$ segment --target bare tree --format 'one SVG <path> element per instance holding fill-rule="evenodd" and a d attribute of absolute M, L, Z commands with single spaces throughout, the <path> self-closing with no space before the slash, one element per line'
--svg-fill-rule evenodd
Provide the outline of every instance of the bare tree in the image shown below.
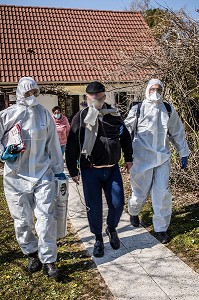
<path fill-rule="evenodd" d="M 198 190 L 199 184 L 198 172 L 199 168 L 199 23 L 193 19 L 183 10 L 175 13 L 167 8 L 165 9 L 146 10 L 143 15 L 152 26 L 145 34 L 151 37 L 148 42 L 142 42 L 134 48 L 127 51 L 126 47 L 122 47 L 122 44 L 128 43 L 128 41 L 121 42 L 121 46 L 115 53 L 116 61 L 112 70 L 107 69 L 102 79 L 105 83 L 109 83 L 110 90 L 114 91 L 116 80 L 120 86 L 123 84 L 122 78 L 134 78 L 134 82 L 125 86 L 132 89 L 135 98 L 129 97 L 128 102 L 143 99 L 146 84 L 150 78 L 154 77 L 162 79 L 165 85 L 164 94 L 164 99 L 174 105 L 186 127 L 187 137 L 191 153 L 189 157 L 189 167 L 188 172 L 181 172 L 179 157 L 173 150 L 171 179 L 173 183 L 173 187 L 179 187 L 181 183 L 184 189 Z M 125 106 L 121 103 L 121 109 L 123 116 L 127 112 Z M 99 68 L 101 67 L 91 64 L 91 68 Z M 110 83 L 113 82 L 112 89 Z"/>
<path fill-rule="evenodd" d="M 173 104 L 181 117 L 186 128 L 188 141 L 191 152 L 189 159 L 189 171 L 181 173 L 179 159 L 175 152 L 172 157 L 172 180 L 177 185 L 186 183 L 186 188 L 198 189 L 199 183 L 198 173 L 199 167 L 199 98 L 199 26 L 198 22 L 194 20 L 182 10 L 177 13 L 167 9 L 159 13 L 155 16 L 157 19 L 152 28 L 148 33 L 155 42 L 151 44 L 143 43 L 134 49 L 133 48 L 130 56 L 125 50 L 118 52 L 118 57 L 120 64 L 115 72 L 121 75 L 134 75 L 135 79 L 133 85 L 136 93 L 140 96 L 144 90 L 144 86 L 149 79 L 153 77 L 157 77 L 163 80 L 165 85 L 164 98 L 169 102 Z M 113 72 L 110 77 L 110 73 L 107 77 L 111 78 L 117 74 Z M 144 14 L 147 19 L 147 10 Z"/>
<path fill-rule="evenodd" d="M 150 9 L 150 0 L 133 0 L 132 2 L 131 0 L 130 6 L 131 7 L 129 7 L 131 11 L 139 11 L 143 12 Z"/>

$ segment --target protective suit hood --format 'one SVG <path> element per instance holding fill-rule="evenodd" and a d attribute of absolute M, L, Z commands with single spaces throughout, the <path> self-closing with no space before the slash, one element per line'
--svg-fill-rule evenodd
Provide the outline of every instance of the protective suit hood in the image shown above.
<path fill-rule="evenodd" d="M 17 104 L 21 104 L 32 107 L 38 104 L 37 98 L 35 98 L 39 95 L 40 91 L 40 90 L 37 84 L 33 78 L 29 77 L 22 77 L 19 81 L 17 88 L 16 95 L 17 101 L 16 99 Z M 32 95 L 28 97 L 25 97 L 25 94 L 33 89 L 38 91 L 37 92 L 36 95 Z"/>
<path fill-rule="evenodd" d="M 156 100 L 151 99 L 149 92 L 150 89 L 153 85 L 158 84 L 162 87 L 163 90 L 163 83 L 158 79 L 151 79 L 148 83 L 145 94 L 147 100 L 151 102 L 153 102 Z M 161 96 L 159 100 L 158 98 L 156 101 L 160 100 L 161 102 Z"/>

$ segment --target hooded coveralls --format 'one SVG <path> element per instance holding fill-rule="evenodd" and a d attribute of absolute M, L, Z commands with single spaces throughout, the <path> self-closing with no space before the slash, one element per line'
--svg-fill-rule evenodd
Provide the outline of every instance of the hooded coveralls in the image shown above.
<path fill-rule="evenodd" d="M 63 160 L 56 128 L 52 118 L 50 114 L 42 105 L 38 104 L 36 97 L 32 96 L 27 98 L 24 97 L 25 92 L 35 88 L 39 94 L 39 89 L 35 81 L 29 77 L 24 77 L 19 82 L 17 90 L 17 104 L 10 107 L 0 112 L 0 141 L 5 133 L 20 120 L 22 125 L 22 135 L 26 148 L 24 152 L 19 154 L 15 162 L 5 161 L 4 172 L 4 188 L 5 194 L 11 215 L 14 220 L 15 231 L 17 240 L 24 254 L 29 254 L 37 251 L 40 259 L 42 263 L 48 263 L 56 261 L 57 254 L 56 237 L 56 231 L 57 227 L 55 217 L 54 199 L 55 185 L 54 174 L 63 172 Z M 0 158 L 5 150 L 0 142 Z M 37 219 L 34 226 L 34 214 L 34 212 Z M 38 237 L 37 239 L 35 235 L 35 229 Z"/>
<path fill-rule="evenodd" d="M 130 176 L 132 191 L 132 195 L 129 200 L 128 207 L 129 213 L 133 216 L 138 215 L 147 198 L 147 197 L 150 192 L 154 214 L 153 217 L 154 232 L 166 232 L 170 222 L 172 210 L 172 196 L 168 186 L 170 170 L 170 154 L 169 141 L 171 141 L 181 157 L 186 157 L 189 155 L 189 151 L 187 143 L 185 139 L 185 132 L 181 121 L 175 109 L 171 106 L 171 113 L 170 118 L 162 99 L 155 101 L 150 100 L 149 90 L 153 84 L 160 84 L 163 88 L 163 85 L 161 81 L 153 79 L 149 81 L 146 91 L 146 97 L 141 106 L 140 113 L 140 117 L 138 118 L 137 131 L 136 135 L 132 143 L 134 160 Z M 131 109 L 125 121 L 125 124 L 131 134 L 135 130 L 137 119 L 136 115 L 137 109 L 137 104 L 131 108 Z M 168 131 L 170 136 L 168 138 Z"/>

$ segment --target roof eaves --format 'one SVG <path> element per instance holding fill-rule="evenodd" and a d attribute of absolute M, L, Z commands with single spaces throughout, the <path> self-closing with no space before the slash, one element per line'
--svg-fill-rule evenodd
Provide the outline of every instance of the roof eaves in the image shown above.
<path fill-rule="evenodd" d="M 45 84 L 59 84 L 59 85 L 63 84 L 65 85 L 86 84 L 87 84 L 94 80 L 87 80 L 82 81 L 38 81 L 36 82 L 40 85 Z M 4 83 L 6 82 L 0 82 L 0 88 L 11 86 L 17 86 L 18 82 L 10 82 Z M 109 84 L 110 82 L 114 84 L 118 84 L 118 81 L 113 81 L 103 80 L 99 80 L 102 81 L 105 83 Z M 120 84 L 121 83 L 131 83 L 135 81 L 133 80 L 121 80 Z"/>
<path fill-rule="evenodd" d="M 122 13 L 127 13 L 138 14 L 136 13 L 142 14 L 142 12 L 140 11 L 136 11 L 118 10 L 108 10 L 92 9 L 86 8 L 88 9 L 78 8 L 71 8 L 61 7 L 39 6 L 33 6 L 19 5 L 15 5 L 9 4 L 11 5 L 4 4 L 0 4 L 0 7 L 8 7 L 25 8 L 32 8 L 49 9 L 59 9 L 63 10 L 78 11 L 88 11 L 105 12 L 110 12 L 117 13 L 115 12 Z"/>

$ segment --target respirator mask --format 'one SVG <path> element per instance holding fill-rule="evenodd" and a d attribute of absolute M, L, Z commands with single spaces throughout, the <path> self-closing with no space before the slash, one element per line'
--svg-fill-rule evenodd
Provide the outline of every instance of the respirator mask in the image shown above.
<path fill-rule="evenodd" d="M 149 94 L 149 96 L 150 100 L 154 101 L 158 101 L 161 100 L 161 95 L 156 91 L 152 92 L 154 93 Z"/>
<path fill-rule="evenodd" d="M 61 115 L 62 114 L 54 114 L 54 118 L 56 119 L 60 119 Z"/>
<path fill-rule="evenodd" d="M 25 98 L 24 100 L 26 104 L 30 107 L 32 107 L 38 104 L 38 102 L 37 98 L 33 95 L 30 96 Z"/>

